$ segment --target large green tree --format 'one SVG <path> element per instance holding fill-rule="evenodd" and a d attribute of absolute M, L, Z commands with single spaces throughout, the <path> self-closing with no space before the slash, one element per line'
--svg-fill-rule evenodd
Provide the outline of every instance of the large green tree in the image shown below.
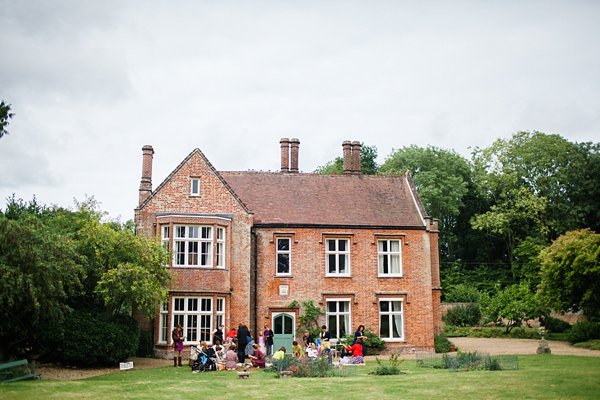
<path fill-rule="evenodd" d="M 583 310 L 588 317 L 600 321 L 600 235 L 588 229 L 582 230 L 570 231 L 556 239 L 551 245 L 543 250 L 540 255 L 541 265 L 541 283 L 539 287 L 539 293 L 544 302 L 556 311 L 565 312 Z"/>
<path fill-rule="evenodd" d="M 467 193 L 471 179 L 471 168 L 469 162 L 453 150 L 448 150 L 430 146 L 423 148 L 414 145 L 393 151 L 386 159 L 381 168 L 381 172 L 387 174 L 402 174 L 409 171 L 424 205 L 428 213 L 439 220 L 440 238 L 440 248 L 444 256 L 450 259 L 454 259 L 454 252 L 458 239 L 456 235 L 457 218 L 464 206 L 463 199 Z"/>

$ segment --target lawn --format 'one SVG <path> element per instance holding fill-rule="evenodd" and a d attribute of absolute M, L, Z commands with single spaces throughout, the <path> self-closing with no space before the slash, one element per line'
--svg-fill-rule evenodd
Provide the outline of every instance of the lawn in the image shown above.
<path fill-rule="evenodd" d="M 575 398 L 597 398 L 600 391 L 600 357 L 587 357 L 544 355 L 519 356 L 519 371 L 482 371 L 460 372 L 416 367 L 415 361 L 407 361 L 400 366 L 406 374 L 398 376 L 374 376 L 367 373 L 376 367 L 376 362 L 370 362 L 364 367 L 359 367 L 358 376 L 333 378 L 304 378 L 276 379 L 275 374 L 253 371 L 250 380 L 240 380 L 235 372 L 222 371 L 192 374 L 188 368 L 165 367 L 151 370 L 129 371 L 75 381 L 29 381 L 0 385 L 0 398 L 13 399 L 29 399 L 33 398 L 56 399 L 82 398 L 95 400 L 119 398 L 149 399 L 156 398 L 167 399 L 218 398 L 224 399 L 271 398 L 379 399 L 392 397 L 407 399 L 439 398 L 482 399 L 537 398 L 552 399 Z"/>

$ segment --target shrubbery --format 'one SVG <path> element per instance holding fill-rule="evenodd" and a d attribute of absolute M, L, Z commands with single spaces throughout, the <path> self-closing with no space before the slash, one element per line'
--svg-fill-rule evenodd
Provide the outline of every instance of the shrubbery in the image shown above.
<path fill-rule="evenodd" d="M 140 331 L 135 320 L 129 316 L 119 315 L 108 318 L 83 311 L 76 310 L 66 317 L 64 325 L 48 327 L 40 334 L 41 352 L 43 357 L 68 364 L 77 365 L 85 365 L 104 364 L 113 365 L 123 361 L 135 355 L 139 343 Z"/>
<path fill-rule="evenodd" d="M 456 306 L 452 308 L 448 309 L 447 314 L 443 316 L 443 320 L 446 324 L 450 325 L 459 326 L 473 326 L 479 324 L 482 316 L 479 304 L 477 303 L 472 303 L 465 306 Z"/>
<path fill-rule="evenodd" d="M 377 354 L 386 347 L 386 343 L 378 337 L 376 333 L 371 330 L 370 328 L 366 328 L 362 334 L 368 338 L 363 340 L 364 355 L 371 354 Z M 354 338 L 353 334 L 351 335 L 347 335 L 342 339 L 344 344 L 352 345 Z"/>
<path fill-rule="evenodd" d="M 443 334 L 435 335 L 434 337 L 434 341 L 435 349 L 436 353 L 446 353 L 450 351 L 450 346 L 453 346 L 453 344 L 448 338 L 446 334 L 442 333 Z"/>
<path fill-rule="evenodd" d="M 136 356 L 141 357 L 149 357 L 153 355 L 153 345 L 154 347 L 152 333 L 145 330 L 140 330 L 139 344 L 136 352 Z"/>
<path fill-rule="evenodd" d="M 399 365 L 403 363 L 404 360 L 399 358 L 399 356 L 395 354 L 391 354 L 389 358 L 389 365 L 384 364 L 376 357 L 376 361 L 378 365 L 375 369 L 371 374 L 378 375 L 399 375 L 402 373 L 399 367 Z"/>
<path fill-rule="evenodd" d="M 448 290 L 443 293 L 444 297 L 444 302 L 456 303 L 459 302 L 474 303 L 478 303 L 480 299 L 481 294 L 477 288 L 463 284 L 458 284 L 451 286 Z"/>
<path fill-rule="evenodd" d="M 599 323 L 584 321 L 579 322 L 575 323 L 567 334 L 567 340 L 572 344 L 582 342 L 586 342 L 590 340 L 596 339 L 600 339 L 600 325 Z"/>
<path fill-rule="evenodd" d="M 571 329 L 571 325 L 567 322 L 560 319 L 547 316 L 549 317 L 541 317 L 540 320 L 541 325 L 545 327 L 548 332 L 555 333 L 562 333 L 566 332 Z"/>

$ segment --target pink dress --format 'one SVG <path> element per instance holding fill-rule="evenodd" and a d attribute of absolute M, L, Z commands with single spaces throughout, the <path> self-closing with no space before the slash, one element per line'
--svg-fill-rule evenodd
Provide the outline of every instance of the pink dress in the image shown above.
<path fill-rule="evenodd" d="M 237 353 L 231 350 L 229 350 L 226 354 L 225 359 L 226 363 L 225 364 L 225 368 L 228 369 L 236 369 L 237 365 Z"/>

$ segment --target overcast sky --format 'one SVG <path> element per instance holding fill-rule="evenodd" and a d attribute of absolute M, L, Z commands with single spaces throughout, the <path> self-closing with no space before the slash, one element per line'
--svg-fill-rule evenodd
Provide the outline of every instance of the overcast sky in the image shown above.
<path fill-rule="evenodd" d="M 12 193 L 28 201 L 34 193 L 42 203 L 68 206 L 93 194 L 112 218 L 130 219 L 137 204 L 143 144 L 155 147 L 153 182 L 155 188 L 194 148 L 199 147 L 218 170 L 279 170 L 280 162 L 279 138 L 292 136 L 301 139 L 299 169 L 308 172 L 342 154 L 341 142 L 349 139 L 378 147 L 380 163 L 395 149 L 410 145 L 443 147 L 470 158 L 470 147 L 487 147 L 495 140 L 525 129 L 559 134 L 573 142 L 600 141 L 600 1 L 326 1 L 56 1 L 0 0 L 0 98 L 11 104 L 16 115 L 10 122 L 9 135 L 0 139 L 0 209 Z"/>

